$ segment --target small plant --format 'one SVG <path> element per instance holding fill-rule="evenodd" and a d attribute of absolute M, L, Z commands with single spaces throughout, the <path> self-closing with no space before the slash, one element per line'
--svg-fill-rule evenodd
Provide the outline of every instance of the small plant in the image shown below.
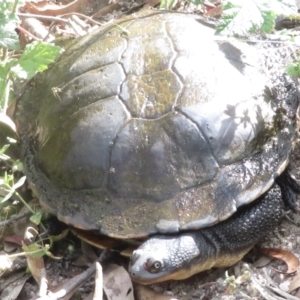
<path fill-rule="evenodd" d="M 12 86 L 16 79 L 21 80 L 27 80 L 33 77 L 36 73 L 47 69 L 48 65 L 53 62 L 62 51 L 60 47 L 38 41 L 28 44 L 22 52 L 19 48 L 19 38 L 16 30 L 19 25 L 20 21 L 17 15 L 17 8 L 25 2 L 22 0 L 2 0 L 0 3 L 0 122 L 6 124 L 8 118 L 5 114 L 8 107 L 14 97 Z M 15 194 L 18 198 L 22 197 L 17 193 L 17 189 L 26 181 L 24 176 L 15 182 L 14 174 L 16 170 L 21 171 L 22 166 L 18 160 L 14 161 L 5 153 L 10 145 L 0 145 L 0 162 L 8 163 L 11 169 L 9 173 L 0 174 L 0 190 L 2 191 L 0 201 L 0 207 Z M 22 202 L 26 205 L 25 201 Z"/>
<path fill-rule="evenodd" d="M 257 32 L 270 33 L 274 29 L 276 16 L 282 14 L 288 15 L 293 14 L 297 11 L 294 0 L 268 0 L 264 1 L 256 0 L 250 0 L 246 1 L 240 0 L 232 0 L 230 1 L 222 1 L 223 8 L 223 12 L 215 33 L 223 35 L 230 36 L 234 35 L 239 36 L 246 36 L 252 32 Z"/>
<path fill-rule="evenodd" d="M 5 113 L 10 102 L 13 97 L 12 84 L 16 79 L 23 79 L 27 80 L 34 76 L 38 72 L 45 70 L 49 64 L 53 62 L 62 51 L 60 47 L 53 45 L 44 43 L 40 41 L 36 41 L 26 46 L 23 52 L 19 50 L 19 39 L 16 30 L 20 21 L 16 13 L 16 11 L 19 5 L 23 4 L 23 0 L 2 0 L 0 3 L 0 52 L 1 56 L 0 65 L 0 112 Z"/>

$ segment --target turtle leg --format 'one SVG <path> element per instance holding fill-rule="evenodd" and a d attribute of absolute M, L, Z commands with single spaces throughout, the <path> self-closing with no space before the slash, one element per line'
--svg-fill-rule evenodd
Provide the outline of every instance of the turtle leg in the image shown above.
<path fill-rule="evenodd" d="M 295 178 L 288 170 L 285 170 L 281 175 L 277 177 L 275 181 L 279 186 L 281 190 L 282 196 L 282 198 L 286 206 L 292 209 L 293 211 L 300 212 L 300 209 L 297 203 L 297 197 L 300 192 L 300 185 Z"/>

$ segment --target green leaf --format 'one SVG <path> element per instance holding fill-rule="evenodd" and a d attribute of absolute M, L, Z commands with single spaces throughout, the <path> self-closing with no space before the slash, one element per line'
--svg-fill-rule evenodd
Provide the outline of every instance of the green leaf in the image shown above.
<path fill-rule="evenodd" d="M 5 103 L 4 105 L 5 99 L 6 89 L 10 89 L 10 85 L 8 83 L 12 66 L 17 63 L 17 59 L 10 59 L 12 60 L 4 61 L 0 61 L 0 111 L 2 110 L 5 105 Z M 1 37 L 0 39 L 1 41 Z"/>
<path fill-rule="evenodd" d="M 0 7 L 0 47 L 3 47 L 14 50 L 18 50 L 19 48 L 19 39 L 16 31 L 16 27 L 18 26 L 20 22 L 19 19 L 12 11 L 15 1 L 9 0 L 1 0 Z M 23 1 L 19 1 L 19 5 L 23 3 Z"/>
<path fill-rule="evenodd" d="M 195 5 L 198 5 L 204 3 L 204 0 L 191 0 L 189 1 Z"/>
<path fill-rule="evenodd" d="M 262 32 L 271 33 L 273 30 L 275 26 L 275 24 L 276 14 L 272 11 L 262 11 L 263 20 L 264 20 L 263 24 L 261 25 L 260 29 Z"/>
<path fill-rule="evenodd" d="M 163 9 L 170 9 L 172 6 L 175 0 L 162 0 L 160 3 L 160 8 Z"/>
<path fill-rule="evenodd" d="M 10 144 L 7 144 L 3 146 L 0 150 L 0 161 L 3 160 L 1 161 L 6 161 L 10 159 L 10 158 L 9 156 L 5 154 L 6 150 L 9 148 Z"/>
<path fill-rule="evenodd" d="M 43 216 L 42 211 L 38 211 L 38 212 L 30 217 L 30 222 L 31 220 L 34 224 L 39 225 L 41 222 L 42 216 L 42 214 Z"/>
<path fill-rule="evenodd" d="M 20 187 L 24 184 L 26 180 L 26 176 L 23 176 L 17 181 L 18 182 L 14 184 L 12 188 L 14 191 Z"/>
<path fill-rule="evenodd" d="M 253 0 L 249 0 L 240 5 L 241 1 L 229 2 L 226 3 L 223 8 L 223 16 L 220 20 L 220 24 L 217 26 L 216 33 L 229 36 L 236 35 L 241 36 L 245 36 L 249 34 L 249 32 L 253 30 L 256 26 L 259 27 L 263 24 L 264 20 L 260 11 L 256 4 Z"/>
<path fill-rule="evenodd" d="M 4 199 L 1 201 L 4 202 L 8 200 L 12 197 L 16 190 L 17 189 L 23 185 L 26 179 L 26 176 L 24 176 L 20 178 L 17 183 L 14 184 L 9 190 L 7 195 L 5 195 Z M 8 177 L 8 178 L 4 178 L 4 181 L 8 186 L 9 182 L 9 181 L 11 181 L 13 177 L 13 175 L 10 175 L 12 177 L 11 180 L 9 180 L 9 175 Z"/>
<path fill-rule="evenodd" d="M 9 194 L 6 194 L 2 201 L 2 203 L 3 203 L 10 199 L 13 195 L 15 191 L 13 190 L 11 190 L 7 193 Z"/>
<path fill-rule="evenodd" d="M 300 61 L 296 61 L 296 62 L 291 63 L 287 65 L 286 70 L 287 74 L 293 77 L 298 77 L 299 79 L 300 75 Z"/>
<path fill-rule="evenodd" d="M 291 14 L 296 12 L 295 4 L 293 0 L 267 0 L 263 1 L 259 0 L 249 0 L 245 1 L 241 0 L 232 0 L 223 2 L 223 14 L 215 33 L 230 36 L 234 35 L 243 36 L 247 36 L 250 32 L 259 31 L 269 33 L 274 29 L 276 14 Z"/>
<path fill-rule="evenodd" d="M 10 146 L 11 145 L 7 144 L 3 146 L 0 150 L 0 154 L 4 154 L 6 151 Z"/>
<path fill-rule="evenodd" d="M 35 243 L 27 246 L 25 245 L 22 246 L 23 251 L 26 252 L 27 255 L 30 255 L 35 258 L 40 258 L 44 256 L 48 252 L 49 246 L 46 245 L 44 246 L 43 247 Z"/>
<path fill-rule="evenodd" d="M 62 48 L 53 45 L 47 44 L 40 42 L 34 42 L 28 45 L 27 45 L 22 55 L 19 60 L 18 64 L 13 67 L 12 70 L 17 77 L 24 79 L 29 79 L 34 76 L 37 72 L 41 72 L 47 69 L 49 64 L 53 62 L 59 55 L 62 51 Z"/>
<path fill-rule="evenodd" d="M 18 158 L 16 161 L 15 159 L 12 169 L 13 173 L 14 172 L 18 171 L 23 172 L 23 164 Z"/>

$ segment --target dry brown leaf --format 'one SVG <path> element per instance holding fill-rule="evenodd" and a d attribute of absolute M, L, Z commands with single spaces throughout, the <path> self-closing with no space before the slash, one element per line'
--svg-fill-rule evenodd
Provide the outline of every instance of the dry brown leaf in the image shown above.
<path fill-rule="evenodd" d="M 143 7 L 145 8 L 154 7 L 158 5 L 161 1 L 162 0 L 151 0 L 147 1 Z"/>
<path fill-rule="evenodd" d="M 41 15 L 54 16 L 63 15 L 68 13 L 79 12 L 81 6 L 82 7 L 86 7 L 87 5 L 87 0 L 76 0 L 66 5 L 57 5 L 53 3 L 50 3 L 47 1 L 37 3 L 33 4 L 28 2 L 27 1 L 24 7 L 28 13 L 37 14 Z"/>
<path fill-rule="evenodd" d="M 41 20 L 39 20 L 35 18 L 24 18 L 22 21 L 22 28 L 29 32 L 36 38 L 47 42 L 51 42 L 54 41 L 55 37 L 53 35 L 49 34 L 48 27 L 44 26 L 44 25 Z M 26 35 L 22 32 L 19 33 L 24 35 Z"/>
<path fill-rule="evenodd" d="M 288 291 L 289 293 L 300 287 L 300 273 L 299 271 L 295 277 L 294 277 L 289 286 L 289 291 Z"/>
<path fill-rule="evenodd" d="M 109 300 L 134 300 L 133 289 L 132 283 L 129 275 L 127 271 L 122 267 L 115 264 L 109 264 L 105 269 L 103 273 L 103 285 L 104 291 L 108 299 Z"/>
<path fill-rule="evenodd" d="M 112 3 L 102 8 L 95 13 L 92 17 L 92 18 L 96 19 L 108 14 L 109 13 L 111 13 L 116 10 L 120 10 L 122 7 L 119 3 L 115 2 L 117 3 Z"/>
<path fill-rule="evenodd" d="M 299 261 L 299 259 L 291 252 L 287 250 L 282 249 L 268 248 L 262 248 L 258 251 L 261 252 L 272 257 L 279 259 L 285 262 L 287 266 L 287 270 L 286 272 L 282 272 L 278 270 L 274 270 L 280 273 L 289 274 L 295 273 L 298 269 L 300 264 Z"/>
<path fill-rule="evenodd" d="M 51 289 L 53 299 L 67 300 L 72 299 L 72 297 L 76 291 L 80 288 L 83 283 L 85 282 L 94 274 L 95 270 L 95 266 L 93 265 L 86 270 L 80 274 L 77 275 L 64 282 L 59 286 L 58 286 L 53 289 Z"/>
<path fill-rule="evenodd" d="M 4 239 L 2 239 L 6 242 L 7 242 L 19 245 L 21 246 L 24 241 L 24 235 L 22 236 L 14 235 L 9 236 L 4 237 Z"/>
<path fill-rule="evenodd" d="M 178 299 L 171 296 L 166 295 L 158 293 L 146 286 L 136 284 L 135 287 L 136 296 L 137 296 L 136 300 L 154 300 L 152 299 L 159 300 L 178 300 Z"/>
<path fill-rule="evenodd" d="M 43 270 L 45 270 L 44 261 L 42 257 L 36 258 L 38 257 L 33 257 L 32 255 L 28 254 L 27 256 L 26 254 L 27 262 L 28 266 L 33 276 L 38 284 L 40 285 L 42 278 Z"/>
<path fill-rule="evenodd" d="M 1 296 L 1 300 L 14 300 L 18 298 L 21 291 L 22 291 L 23 287 L 26 282 L 31 276 L 30 274 L 25 274 L 22 272 L 23 273 L 22 277 L 19 278 L 15 280 L 6 286 L 2 291 Z"/>
<path fill-rule="evenodd" d="M 207 15 L 211 17 L 217 17 L 222 15 L 222 9 L 223 9 L 222 5 L 218 5 L 218 6 L 211 8 L 207 9 L 207 11 L 206 15 Z"/>
<path fill-rule="evenodd" d="M 272 258 L 273 257 L 262 255 L 264 256 L 259 257 L 259 259 L 254 262 L 253 265 L 254 268 L 262 268 L 269 264 L 271 262 Z"/>

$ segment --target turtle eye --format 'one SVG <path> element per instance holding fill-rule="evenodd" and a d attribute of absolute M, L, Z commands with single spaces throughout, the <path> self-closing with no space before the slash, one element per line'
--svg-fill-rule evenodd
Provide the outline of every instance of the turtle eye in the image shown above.
<path fill-rule="evenodd" d="M 163 265 L 162 261 L 155 260 L 155 261 L 151 259 L 148 259 L 146 263 L 147 270 L 151 273 L 157 273 L 162 269 Z"/>

